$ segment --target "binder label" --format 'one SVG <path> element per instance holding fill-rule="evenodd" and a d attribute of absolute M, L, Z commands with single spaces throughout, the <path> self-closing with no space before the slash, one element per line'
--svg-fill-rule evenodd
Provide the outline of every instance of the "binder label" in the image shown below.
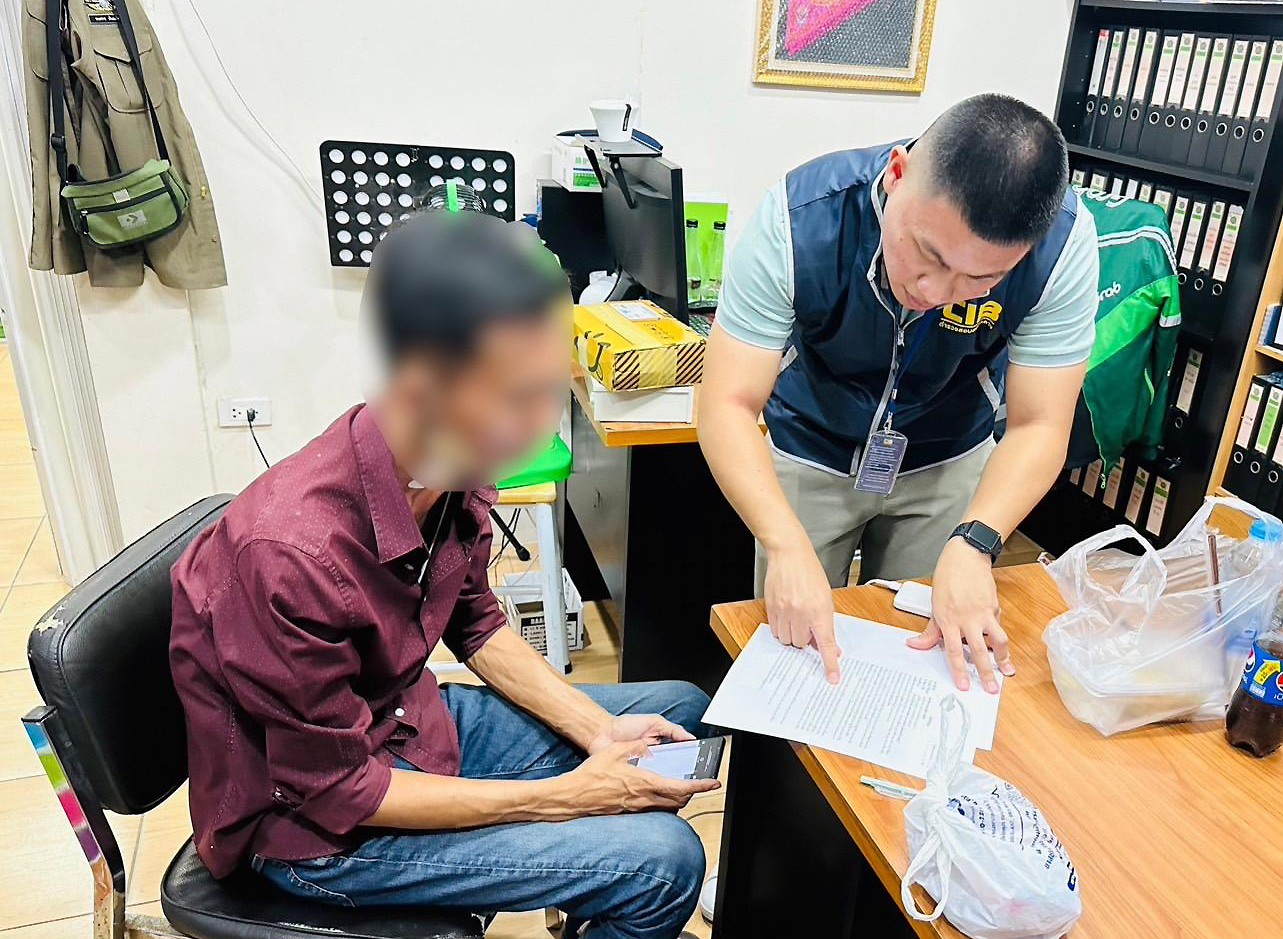
<path fill-rule="evenodd" d="M 1168 35 L 1164 39 L 1153 90 L 1150 101 L 1151 106 L 1160 107 L 1165 101 L 1170 81 L 1173 62 L 1177 51 L 1178 38 L 1174 35 Z"/>
<path fill-rule="evenodd" d="M 1241 419 L 1235 445 L 1243 449 L 1249 446 L 1253 430 L 1263 394 L 1263 387 L 1261 383 L 1254 381 L 1251 386 Z"/>
<path fill-rule="evenodd" d="M 1125 518 L 1134 525 L 1138 520 L 1139 513 L 1149 481 L 1149 472 L 1143 467 L 1138 466 L 1125 510 Z"/>
<path fill-rule="evenodd" d="M 1135 179 L 1130 179 L 1127 184 L 1123 194 L 1125 198 L 1135 198 L 1139 188 L 1139 180 Z"/>
<path fill-rule="evenodd" d="M 1074 186 L 1083 186 L 1085 179 L 1085 170 L 1080 168 L 1074 170 L 1071 175 L 1071 181 Z"/>
<path fill-rule="evenodd" d="M 1088 95 L 1094 96 L 1099 94 L 1100 82 L 1110 38 L 1110 29 L 1099 29 L 1095 57 L 1090 75 L 1088 90 Z"/>
<path fill-rule="evenodd" d="M 1119 60 L 1125 35 L 1121 29 L 1114 32 L 1110 48 L 1110 52 L 1105 71 L 1101 93 L 1102 98 L 1112 97 L 1116 82 Z"/>
<path fill-rule="evenodd" d="M 1070 482 L 1075 486 L 1080 486 L 1083 471 L 1083 467 L 1075 467 L 1070 471 L 1069 478 Z"/>
<path fill-rule="evenodd" d="M 1122 61 L 1121 71 L 1119 76 L 1116 97 L 1120 99 L 1125 99 L 1130 95 L 1132 78 L 1138 49 L 1140 41 L 1140 28 L 1133 28 L 1128 31 L 1126 45 Z"/>
<path fill-rule="evenodd" d="M 1162 477 L 1155 477 L 1154 491 L 1146 526 L 1147 530 L 1156 537 L 1161 535 L 1162 524 L 1170 492 L 1170 482 Z"/>
<path fill-rule="evenodd" d="M 1174 107 L 1180 105 L 1185 88 L 1192 53 L 1195 43 L 1195 33 L 1183 33 L 1180 38 L 1180 42 L 1168 94 L 1167 104 Z"/>
<path fill-rule="evenodd" d="M 1148 87 L 1148 79 L 1153 66 L 1153 62 L 1158 40 L 1158 30 L 1151 30 L 1146 32 L 1142 46 L 1139 65 L 1131 96 L 1133 101 L 1142 101 Z"/>
<path fill-rule="evenodd" d="M 1218 112 L 1221 116 L 1229 117 L 1233 115 L 1243 71 L 1247 57 L 1248 41 L 1244 40 L 1235 40 L 1231 54 L 1229 67 L 1225 80 L 1225 85 Z"/>
<path fill-rule="evenodd" d="M 1264 454 L 1270 447 L 1273 437 L 1273 433 L 1279 414 L 1280 406 L 1283 402 L 1283 387 L 1277 386 L 1272 386 L 1269 392 L 1263 412 L 1258 422 L 1255 442 L 1253 448 L 1256 452 Z"/>
<path fill-rule="evenodd" d="M 1222 37 L 1216 39 L 1213 46 L 1201 102 L 1198 111 L 1210 113 L 1214 110 L 1227 55 L 1229 44 L 1228 38 Z"/>
<path fill-rule="evenodd" d="M 1163 208 L 1165 212 L 1170 212 L 1171 208 L 1172 191 L 1161 189 L 1155 189 L 1153 195 L 1153 203 Z"/>
<path fill-rule="evenodd" d="M 1184 110 L 1193 111 L 1198 107 L 1199 94 L 1203 86 L 1205 69 L 1211 46 L 1211 37 L 1205 36 L 1197 40 L 1193 61 L 1182 107 Z"/>
<path fill-rule="evenodd" d="M 1109 474 L 1103 498 L 1104 504 L 1112 510 L 1116 508 L 1124 467 L 1124 459 L 1119 459 Z"/>
<path fill-rule="evenodd" d="M 1280 435 L 1280 439 L 1276 442 L 1270 457 L 1270 461 L 1277 464 L 1282 457 L 1283 459 L 1283 435 Z"/>
<path fill-rule="evenodd" d="M 1103 467 L 1103 460 L 1098 458 L 1087 466 L 1082 483 L 1082 489 L 1085 494 L 1092 496 L 1099 488 Z"/>
<path fill-rule="evenodd" d="M 1170 226 L 1173 246 L 1181 245 L 1181 236 L 1184 229 L 1185 220 L 1189 202 L 1188 197 L 1178 196 L 1175 201 L 1175 205 L 1171 219 Z"/>
<path fill-rule="evenodd" d="M 1192 266 L 1198 245 L 1198 238 L 1202 228 L 1201 224 L 1206 211 L 1206 203 L 1200 201 L 1194 203 L 1190 211 L 1189 226 L 1185 233 L 1185 237 L 1180 260 L 1180 267 L 1188 270 Z"/>
<path fill-rule="evenodd" d="M 1269 60 L 1256 109 L 1256 120 L 1268 120 L 1271 112 L 1283 69 L 1283 40 L 1276 39 L 1272 44 Z"/>
<path fill-rule="evenodd" d="M 1138 198 L 1143 201 L 1150 202 L 1153 192 L 1153 187 L 1151 183 L 1144 183 L 1139 187 Z"/>
<path fill-rule="evenodd" d="M 1114 179 L 1110 191 L 1110 195 L 1117 197 L 1121 196 L 1126 180 L 1120 176 Z"/>
<path fill-rule="evenodd" d="M 1191 413 L 1192 401 L 1197 385 L 1202 359 L 1202 353 L 1194 349 L 1189 349 L 1176 402 L 1176 407 L 1187 415 Z"/>
<path fill-rule="evenodd" d="M 1243 91 L 1239 101 L 1236 115 L 1238 119 L 1247 120 L 1251 118 L 1256 98 L 1257 87 L 1260 79 L 1265 59 L 1266 41 L 1258 41 L 1253 43 L 1244 81 Z"/>
<path fill-rule="evenodd" d="M 1231 265 L 1243 214 L 1243 206 L 1233 205 L 1228 208 L 1224 226 L 1224 232 L 1212 276 L 1216 281 L 1225 282 Z"/>
<path fill-rule="evenodd" d="M 1107 184 L 1107 177 L 1102 173 L 1092 173 L 1090 189 L 1099 191 L 1103 191 Z"/>
<path fill-rule="evenodd" d="M 1225 210 L 1225 203 L 1221 201 L 1214 202 L 1210 212 L 1207 230 L 1203 240 L 1198 265 L 1198 270 L 1210 270 L 1213 265 L 1217 241 L 1219 237 Z"/>

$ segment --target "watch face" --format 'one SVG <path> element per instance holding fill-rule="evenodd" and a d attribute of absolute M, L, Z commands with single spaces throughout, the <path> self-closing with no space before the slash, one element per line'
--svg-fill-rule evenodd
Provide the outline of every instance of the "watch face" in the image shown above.
<path fill-rule="evenodd" d="M 971 542 L 992 554 L 1001 549 L 1001 537 L 997 531 L 978 521 L 973 521 L 968 528 L 967 537 Z"/>

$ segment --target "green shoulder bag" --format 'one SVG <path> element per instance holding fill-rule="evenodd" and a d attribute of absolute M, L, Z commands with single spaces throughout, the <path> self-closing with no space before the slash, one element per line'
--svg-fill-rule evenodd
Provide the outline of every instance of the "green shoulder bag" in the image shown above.
<path fill-rule="evenodd" d="M 50 141 L 58 164 L 62 198 L 73 226 L 85 238 L 101 249 L 118 248 L 149 241 L 177 228 L 183 219 L 189 202 L 185 185 L 170 162 L 161 126 L 146 84 L 126 0 L 115 0 L 114 5 L 120 31 L 130 58 L 131 67 L 143 95 L 155 139 L 158 158 L 148 159 L 142 166 L 98 180 L 84 180 L 77 166 L 68 162 L 65 131 L 62 34 L 61 27 L 64 0 L 47 0 L 46 30 L 52 130 Z"/>

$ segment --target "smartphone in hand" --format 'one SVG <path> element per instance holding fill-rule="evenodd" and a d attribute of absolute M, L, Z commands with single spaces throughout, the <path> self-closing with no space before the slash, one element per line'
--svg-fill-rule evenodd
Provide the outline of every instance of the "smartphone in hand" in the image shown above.
<path fill-rule="evenodd" d="M 632 758 L 630 763 L 671 778 L 684 779 L 700 779 L 715 778 L 719 771 L 726 739 L 723 735 L 700 740 L 682 741 L 653 745 L 645 756 Z"/>

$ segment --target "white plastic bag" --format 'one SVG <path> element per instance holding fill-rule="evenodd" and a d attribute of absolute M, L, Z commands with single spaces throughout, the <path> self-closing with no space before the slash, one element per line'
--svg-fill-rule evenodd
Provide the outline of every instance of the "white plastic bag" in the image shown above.
<path fill-rule="evenodd" d="M 1242 551 L 1243 541 L 1212 528 L 1209 517 L 1217 504 L 1235 508 L 1277 530 L 1280 521 L 1249 504 L 1235 499 L 1211 498 L 1168 546 L 1158 551 L 1136 530 L 1123 524 L 1079 543 L 1047 567 L 1069 609 L 1051 621 L 1043 634 L 1054 683 L 1069 713 L 1107 735 L 1160 721 L 1220 718 L 1235 687 L 1253 635 L 1267 624 L 1283 578 L 1283 541 L 1254 539 L 1249 552 Z M 1128 540 L 1139 543 L 1144 553 L 1134 557 L 1106 546 Z"/>
<path fill-rule="evenodd" d="M 924 790 L 904 806 L 909 862 L 902 884 L 902 899 L 906 912 L 918 920 L 930 921 L 942 916 L 972 939 L 1057 939 L 1070 929 L 1082 912 L 1076 872 L 1067 854 L 1039 809 L 1011 784 L 960 759 L 962 741 L 966 740 L 968 720 L 962 704 L 953 696 L 942 701 L 944 739 Z M 910 891 L 916 882 L 937 902 L 932 914 L 921 913 Z M 950 714 L 961 714 L 962 729 L 955 740 L 950 732 Z"/>

